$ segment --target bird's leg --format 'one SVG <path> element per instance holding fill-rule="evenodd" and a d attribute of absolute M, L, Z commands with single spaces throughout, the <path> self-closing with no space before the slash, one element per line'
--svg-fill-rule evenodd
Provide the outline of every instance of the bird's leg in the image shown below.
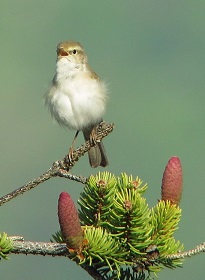
<path fill-rule="evenodd" d="M 79 131 L 77 131 L 75 135 L 70 148 L 68 154 L 69 160 L 72 162 L 74 147 L 74 146 L 76 142 L 77 137 L 79 133 Z"/>

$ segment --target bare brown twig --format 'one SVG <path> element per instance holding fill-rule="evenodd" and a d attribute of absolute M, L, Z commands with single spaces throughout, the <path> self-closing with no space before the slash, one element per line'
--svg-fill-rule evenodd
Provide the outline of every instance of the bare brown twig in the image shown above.
<path fill-rule="evenodd" d="M 67 179 L 79 182 L 83 184 L 85 184 L 87 180 L 87 178 L 70 174 L 69 172 L 70 170 L 75 164 L 79 159 L 81 157 L 92 147 L 95 146 L 95 143 L 91 141 L 88 141 L 80 147 L 75 151 L 73 151 L 73 155 L 71 160 L 68 155 L 62 160 L 61 160 L 54 162 L 51 168 L 50 168 L 43 174 L 31 181 L 19 188 L 10 193 L 9 193 L 4 196 L 0 198 L 0 206 L 14 198 L 34 188 L 40 184 L 44 182 L 53 177 L 63 177 Z M 114 125 L 113 123 L 108 123 L 102 122 L 98 125 L 97 130 L 96 141 L 99 142 L 110 133 L 112 132 Z"/>

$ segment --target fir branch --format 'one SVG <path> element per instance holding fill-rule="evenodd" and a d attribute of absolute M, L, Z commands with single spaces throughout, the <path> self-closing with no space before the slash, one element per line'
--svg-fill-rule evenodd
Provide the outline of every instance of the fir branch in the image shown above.
<path fill-rule="evenodd" d="M 96 144 L 92 141 L 86 141 L 81 147 L 76 150 L 74 150 L 72 154 L 72 158 L 70 158 L 67 154 L 64 159 L 54 162 L 51 168 L 50 168 L 44 173 L 38 177 L 17 189 L 12 192 L 7 194 L 4 196 L 0 198 L 0 206 L 14 198 L 34 188 L 40 184 L 48 180 L 53 177 L 62 177 L 71 180 L 79 182 L 83 184 L 87 183 L 87 178 L 74 175 L 70 174 L 69 172 L 71 169 L 79 159 L 81 157 L 92 147 Z M 101 122 L 98 126 L 97 128 L 96 141 L 99 142 L 110 133 L 112 132 L 114 125 L 109 123 Z"/>
<path fill-rule="evenodd" d="M 62 256 L 67 257 L 71 259 L 73 256 L 72 257 L 67 248 L 66 243 L 43 242 L 38 242 L 24 241 L 23 237 L 19 236 L 12 236 L 8 238 L 11 239 L 13 244 L 13 248 L 11 249 L 10 253 L 19 254 L 27 254 L 49 256 Z M 196 248 L 187 251 L 174 254 L 170 254 L 166 256 L 163 256 L 164 259 L 171 260 L 183 259 L 189 257 L 199 254 L 202 252 L 205 252 L 205 242 L 204 242 L 194 247 Z M 85 264 L 80 265 L 84 267 L 85 267 Z"/>

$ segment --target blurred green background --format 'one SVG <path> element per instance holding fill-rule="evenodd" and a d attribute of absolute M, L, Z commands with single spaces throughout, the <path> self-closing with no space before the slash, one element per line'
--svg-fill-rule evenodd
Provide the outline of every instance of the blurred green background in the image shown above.
<path fill-rule="evenodd" d="M 154 205 L 160 197 L 161 179 L 165 165 L 171 156 L 176 155 L 181 159 L 184 175 L 184 190 L 182 203 L 183 213 L 179 229 L 175 236 L 189 249 L 204 241 L 205 226 L 203 221 L 205 208 L 204 200 L 205 192 L 204 152 L 205 86 L 205 2 L 200 0 L 168 1 L 124 1 L 120 0 L 106 1 L 81 0 L 69 1 L 52 1 L 0 0 L 0 19 L 1 49 L 0 53 L 1 89 L 0 116 L 1 138 L 0 143 L 0 174 L 1 178 L 0 197 L 13 190 L 46 171 L 56 159 L 60 159 L 66 154 L 75 132 L 68 132 L 53 123 L 47 110 L 44 106 L 43 97 L 55 72 L 56 46 L 62 40 L 76 40 L 82 43 L 86 50 L 91 66 L 109 85 L 109 103 L 105 117 L 106 121 L 115 122 L 115 130 L 104 141 L 111 165 L 105 170 L 118 174 L 125 172 L 138 176 L 150 186 L 145 196 L 150 206 Z M 68 191 L 76 202 L 82 189 L 82 185 L 56 177 L 1 207 L 0 231 L 6 231 L 10 235 L 22 235 L 26 240 L 41 241 L 48 241 L 53 233 L 58 230 L 57 207 L 58 194 L 63 191 Z M 1 261 L 1 279 L 26 279 L 92 279 L 89 275 L 74 263 L 64 258 L 54 258 L 50 257 L 11 255 L 11 261 Z M 185 261 L 183 269 L 165 270 L 159 274 L 159 279 L 204 279 L 204 255 L 200 255 Z M 86 156 L 73 168 L 72 173 L 85 176 L 99 172 L 90 168 Z M 78 139 L 79 146 L 82 141 L 82 137 Z"/>

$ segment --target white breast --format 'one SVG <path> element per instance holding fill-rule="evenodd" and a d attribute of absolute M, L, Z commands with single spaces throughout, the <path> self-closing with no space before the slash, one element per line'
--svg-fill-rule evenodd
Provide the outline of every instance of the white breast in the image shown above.
<path fill-rule="evenodd" d="M 90 125 L 99 123 L 102 119 L 105 110 L 106 96 L 106 91 L 105 84 L 99 80 L 90 78 L 86 73 L 81 72 L 81 73 L 72 77 L 68 77 L 61 79 L 58 83 L 54 83 L 51 89 L 46 98 L 46 102 L 52 114 L 58 123 L 70 129 L 78 130 L 82 130 Z"/>

